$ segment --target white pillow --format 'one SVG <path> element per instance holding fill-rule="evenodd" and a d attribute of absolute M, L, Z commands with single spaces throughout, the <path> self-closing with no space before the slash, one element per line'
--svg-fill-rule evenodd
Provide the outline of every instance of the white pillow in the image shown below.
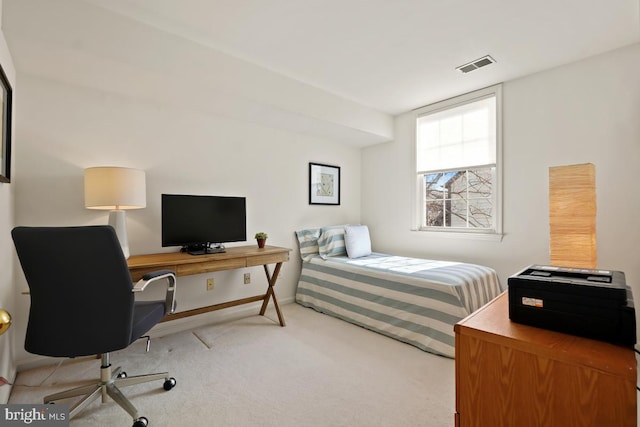
<path fill-rule="evenodd" d="M 367 225 L 349 225 L 345 227 L 345 245 L 348 257 L 351 258 L 359 258 L 359 257 L 371 255 L 371 244 L 369 231 Z"/>

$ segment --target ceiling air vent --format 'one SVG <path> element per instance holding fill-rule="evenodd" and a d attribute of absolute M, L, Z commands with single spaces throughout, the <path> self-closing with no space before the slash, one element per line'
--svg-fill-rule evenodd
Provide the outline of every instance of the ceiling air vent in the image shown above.
<path fill-rule="evenodd" d="M 487 55 L 483 57 L 475 60 L 471 62 L 455 68 L 464 73 L 466 73 L 496 62 L 491 56 Z"/>

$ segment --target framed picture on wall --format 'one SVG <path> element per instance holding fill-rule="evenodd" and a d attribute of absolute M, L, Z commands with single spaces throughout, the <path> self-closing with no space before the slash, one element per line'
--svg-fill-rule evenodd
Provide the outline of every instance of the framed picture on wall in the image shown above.
<path fill-rule="evenodd" d="M 9 183 L 11 178 L 10 174 L 11 162 L 11 133 L 12 111 L 12 90 L 3 68 L 0 66 L 0 115 L 0 129 L 1 133 L 0 160 L 0 182 Z"/>
<path fill-rule="evenodd" d="M 340 205 L 340 167 L 336 166 L 314 163 L 309 163 L 309 204 L 316 205 Z"/>

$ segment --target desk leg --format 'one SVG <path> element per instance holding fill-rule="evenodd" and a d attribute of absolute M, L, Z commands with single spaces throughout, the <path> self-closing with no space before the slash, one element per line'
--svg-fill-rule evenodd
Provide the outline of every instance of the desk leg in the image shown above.
<path fill-rule="evenodd" d="M 279 274 L 282 264 L 282 262 L 277 262 L 273 275 L 271 275 L 268 265 L 263 265 L 268 281 L 268 288 L 260 311 L 260 315 L 264 315 L 270 298 L 273 298 L 273 302 L 277 313 L 280 324 L 282 327 L 286 326 L 284 319 L 279 307 L 274 290 L 275 283 Z"/>

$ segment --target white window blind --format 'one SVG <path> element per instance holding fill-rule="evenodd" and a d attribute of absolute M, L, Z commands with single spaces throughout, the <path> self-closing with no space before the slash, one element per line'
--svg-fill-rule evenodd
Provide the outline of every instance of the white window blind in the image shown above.
<path fill-rule="evenodd" d="M 416 167 L 418 173 L 459 169 L 496 164 L 496 96 L 492 96 L 440 111 L 428 113 L 417 118 L 417 146 Z"/>

